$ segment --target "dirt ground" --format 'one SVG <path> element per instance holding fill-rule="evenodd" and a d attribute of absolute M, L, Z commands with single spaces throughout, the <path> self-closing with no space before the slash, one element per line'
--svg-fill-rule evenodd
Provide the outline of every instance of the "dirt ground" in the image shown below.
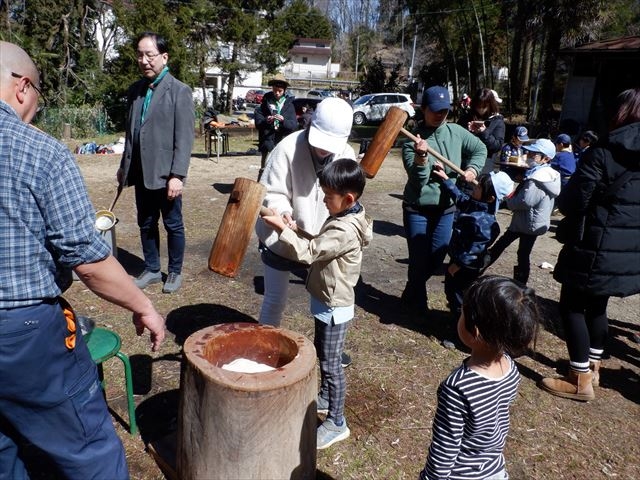
<path fill-rule="evenodd" d="M 374 222 L 374 240 L 365 253 L 361 284 L 357 287 L 356 317 L 346 342 L 354 361 L 346 371 L 348 382 L 346 413 L 352 437 L 318 453 L 318 479 L 414 479 L 424 464 L 430 440 L 438 383 L 467 356 L 464 351 L 444 349 L 439 342 L 454 335 L 443 294 L 442 275 L 429 281 L 430 315 L 424 320 L 402 310 L 399 299 L 406 278 L 407 256 L 401 217 L 401 195 L 405 179 L 397 148 L 393 150 L 375 179 L 369 181 L 362 200 Z M 131 437 L 125 428 L 128 423 L 121 364 L 111 359 L 105 366 L 108 402 L 113 411 L 115 424 L 126 448 L 132 478 L 148 480 L 166 478 L 145 447 L 150 441 L 159 444 L 176 430 L 182 344 L 189 334 L 209 325 L 234 321 L 254 321 L 260 309 L 263 277 L 255 241 L 251 244 L 238 277 L 230 280 L 207 270 L 208 255 L 235 177 L 257 178 L 259 156 L 225 156 L 216 161 L 194 154 L 184 196 L 184 209 L 187 237 L 183 287 L 176 295 L 161 294 L 161 285 L 150 286 L 146 292 L 167 320 L 168 337 L 160 352 L 150 353 L 147 337 L 136 338 L 128 313 L 101 300 L 77 281 L 66 295 L 79 312 L 95 319 L 99 326 L 115 329 L 123 338 L 122 350 L 129 355 L 133 366 L 138 422 L 142 436 Z M 558 286 L 549 270 L 533 266 L 530 281 L 545 312 L 545 326 L 538 339 L 534 354 L 517 359 L 523 380 L 512 413 L 512 425 L 505 453 L 511 479 L 640 479 L 640 346 L 631 341 L 632 332 L 640 330 L 640 297 L 610 300 L 610 339 L 596 400 L 586 404 L 554 397 L 536 388 L 536 381 L 566 367 L 567 355 L 557 312 Z M 142 268 L 132 189 L 125 190 L 114 210 L 119 220 L 116 228 L 119 259 L 130 274 L 137 275 Z M 114 197 L 118 155 L 77 157 L 96 209 L 107 208 Z M 289 304 L 283 326 L 312 337 L 313 331 L 303 281 L 292 275 Z M 550 232 L 536 241 L 531 265 L 554 264 L 560 247 Z M 510 275 L 515 257 L 514 244 L 487 273 Z M 498 216 L 504 230 L 509 221 L 510 212 L 502 210 Z M 164 266 L 166 270 L 166 254 L 163 246 Z"/>

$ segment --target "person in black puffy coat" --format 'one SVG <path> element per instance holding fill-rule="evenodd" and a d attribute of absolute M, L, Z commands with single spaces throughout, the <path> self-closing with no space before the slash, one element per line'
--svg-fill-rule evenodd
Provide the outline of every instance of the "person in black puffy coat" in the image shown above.
<path fill-rule="evenodd" d="M 599 369 L 608 331 L 607 304 L 610 297 L 625 297 L 640 293 L 640 88 L 625 90 L 617 98 L 617 108 L 612 121 L 608 139 L 589 150 L 579 163 L 576 171 L 559 197 L 557 204 L 569 224 L 575 225 L 574 237 L 563 245 L 554 272 L 554 278 L 562 284 L 560 299 L 560 311 L 564 326 L 570 361 L 569 374 L 562 378 L 544 378 L 540 387 L 554 395 L 584 401 L 595 398 L 593 387 L 599 385 Z"/>

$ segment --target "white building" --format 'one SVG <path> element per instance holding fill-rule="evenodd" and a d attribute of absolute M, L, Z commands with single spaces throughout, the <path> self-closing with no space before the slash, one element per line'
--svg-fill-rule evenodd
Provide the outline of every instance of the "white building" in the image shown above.
<path fill-rule="evenodd" d="M 335 64 L 331 62 L 331 41 L 327 39 L 300 38 L 295 41 L 294 45 L 289 51 L 290 60 L 285 66 L 282 73 L 288 78 L 299 78 L 303 79 L 320 78 L 335 78 L 340 71 L 340 67 L 339 63 Z"/>

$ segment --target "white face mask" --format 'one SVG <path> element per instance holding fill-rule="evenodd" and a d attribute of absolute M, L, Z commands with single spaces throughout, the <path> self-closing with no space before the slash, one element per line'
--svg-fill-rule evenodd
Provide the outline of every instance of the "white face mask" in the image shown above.
<path fill-rule="evenodd" d="M 538 165 L 538 164 L 536 161 L 536 157 L 534 156 L 527 156 L 526 159 L 526 163 L 529 168 L 532 168 Z"/>

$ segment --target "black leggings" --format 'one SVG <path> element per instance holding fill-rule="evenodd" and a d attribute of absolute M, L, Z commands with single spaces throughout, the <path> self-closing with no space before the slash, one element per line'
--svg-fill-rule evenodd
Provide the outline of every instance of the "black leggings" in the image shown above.
<path fill-rule="evenodd" d="M 585 363 L 589 361 L 590 349 L 603 350 L 608 336 L 608 320 L 606 311 L 609 297 L 590 294 L 563 284 L 560 295 L 560 312 L 563 323 L 570 360 L 573 363 Z"/>

